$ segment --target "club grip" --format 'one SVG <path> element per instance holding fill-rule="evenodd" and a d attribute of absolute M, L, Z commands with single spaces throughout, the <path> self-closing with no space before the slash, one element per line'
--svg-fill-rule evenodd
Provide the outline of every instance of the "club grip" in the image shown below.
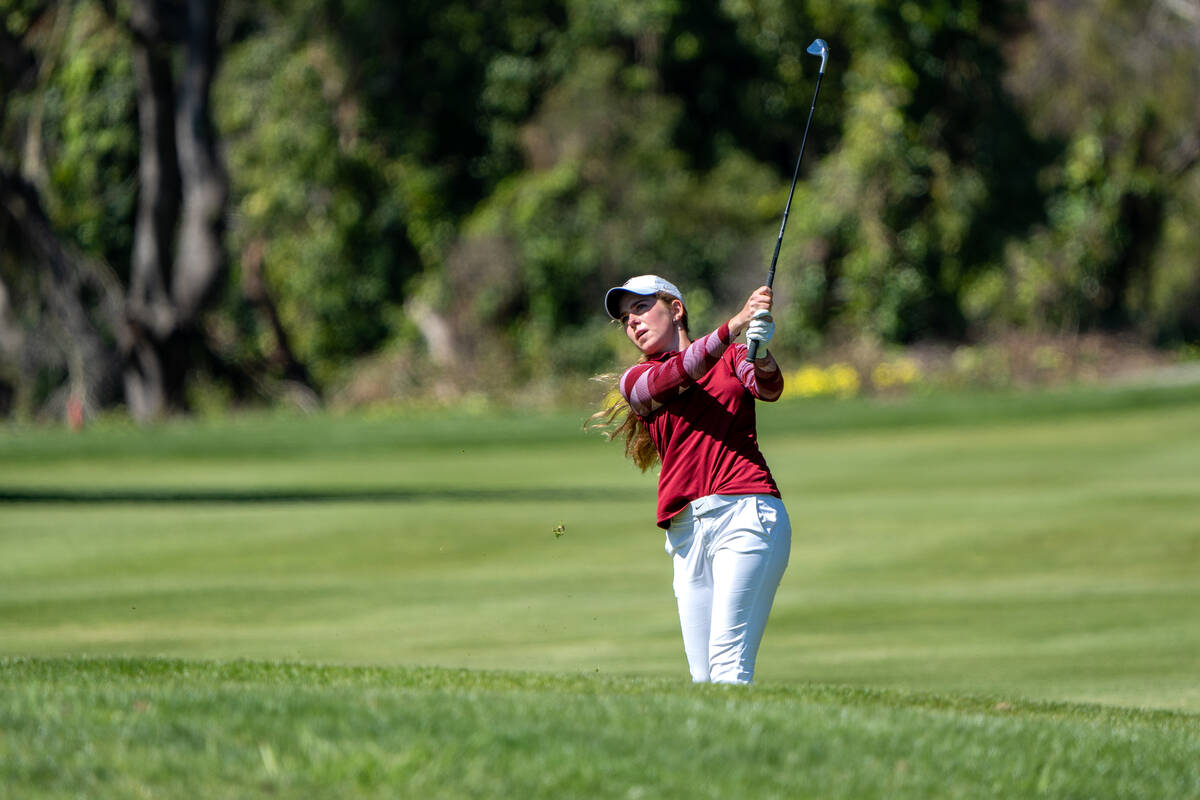
<path fill-rule="evenodd" d="M 759 342 L 751 340 L 753 341 L 748 342 L 746 359 L 747 363 L 752 363 L 756 360 Z"/>

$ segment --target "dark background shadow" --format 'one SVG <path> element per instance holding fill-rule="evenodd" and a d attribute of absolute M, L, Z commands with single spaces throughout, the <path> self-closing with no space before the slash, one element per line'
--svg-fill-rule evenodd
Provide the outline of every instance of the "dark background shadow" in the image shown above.
<path fill-rule="evenodd" d="M 325 489 L 276 488 L 254 489 L 219 488 L 187 489 L 162 488 L 144 489 L 116 488 L 95 489 L 55 488 L 0 489 L 0 504 L 98 504 L 281 503 L 323 503 L 358 502 L 404 503 L 430 501 L 481 502 L 530 502 L 611 501 L 639 501 L 653 498 L 653 489 L 609 489 L 590 487 L 560 487 L 497 489 L 476 489 L 423 487 L 363 488 Z"/>

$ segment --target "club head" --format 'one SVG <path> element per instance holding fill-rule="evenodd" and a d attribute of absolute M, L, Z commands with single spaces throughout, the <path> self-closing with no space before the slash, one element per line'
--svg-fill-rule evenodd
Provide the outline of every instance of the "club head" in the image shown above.
<path fill-rule="evenodd" d="M 812 55 L 820 56 L 821 62 L 819 72 L 824 75 L 829 50 L 826 42 L 822 39 L 818 38 L 813 41 L 807 48 L 807 52 Z"/>

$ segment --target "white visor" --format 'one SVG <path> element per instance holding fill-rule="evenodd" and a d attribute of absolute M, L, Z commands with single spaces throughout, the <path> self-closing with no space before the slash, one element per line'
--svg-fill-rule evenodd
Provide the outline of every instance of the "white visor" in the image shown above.
<path fill-rule="evenodd" d="M 605 295 L 605 307 L 610 317 L 618 320 L 620 316 L 620 304 L 623 297 L 627 294 L 642 296 L 653 296 L 660 292 L 669 294 L 677 299 L 686 306 L 680 291 L 675 285 L 656 275 L 641 275 L 629 279 L 619 287 L 613 287 Z"/>

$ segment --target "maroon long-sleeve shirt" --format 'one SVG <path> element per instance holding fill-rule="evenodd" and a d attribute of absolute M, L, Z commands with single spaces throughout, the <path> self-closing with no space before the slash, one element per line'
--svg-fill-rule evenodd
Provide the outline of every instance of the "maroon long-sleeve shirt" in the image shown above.
<path fill-rule="evenodd" d="M 765 494 L 781 496 L 758 445 L 754 400 L 776 401 L 783 391 L 783 377 L 779 370 L 767 372 L 745 362 L 745 345 L 733 345 L 727 324 L 690 344 L 684 351 L 661 354 L 626 371 L 618 384 L 631 409 L 645 422 L 662 461 L 658 492 L 657 525 L 667 529 L 671 519 L 695 499 L 714 494 Z"/>

